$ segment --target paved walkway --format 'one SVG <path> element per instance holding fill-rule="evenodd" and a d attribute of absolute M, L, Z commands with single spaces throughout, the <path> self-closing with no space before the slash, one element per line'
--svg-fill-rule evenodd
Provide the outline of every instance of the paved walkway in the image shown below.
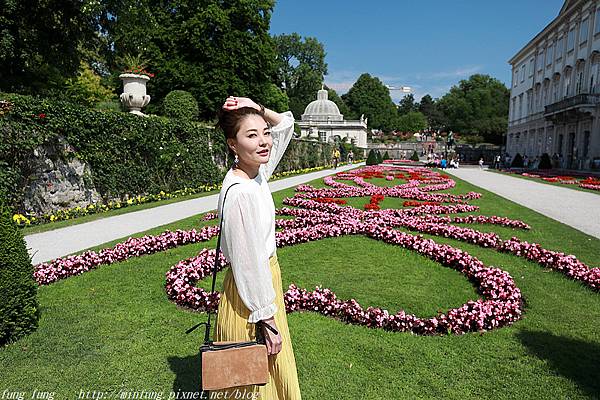
<path fill-rule="evenodd" d="M 457 170 L 449 169 L 446 172 L 466 181 L 547 216 L 597 238 L 600 238 L 600 195 L 568 188 L 539 183 L 533 181 L 493 172 L 476 168 L 461 168 Z"/>
<path fill-rule="evenodd" d="M 153 228 L 209 211 L 217 208 L 219 192 L 215 194 L 195 199 L 183 201 L 143 210 L 105 218 L 85 223 L 26 236 L 25 240 L 34 264 L 48 261 L 55 258 L 82 251 L 82 250 Z M 348 166 L 340 167 L 336 170 L 328 169 L 274 181 L 269 184 L 272 192 L 296 186 L 300 184 L 338 172 L 344 171 L 364 165 L 364 162 Z"/>

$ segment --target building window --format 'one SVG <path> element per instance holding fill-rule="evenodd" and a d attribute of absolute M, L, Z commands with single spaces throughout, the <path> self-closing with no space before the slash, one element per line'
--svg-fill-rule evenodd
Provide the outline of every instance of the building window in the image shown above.
<path fill-rule="evenodd" d="M 600 33 L 600 8 L 596 10 L 595 19 L 595 23 L 594 34 Z"/>
<path fill-rule="evenodd" d="M 558 40 L 556 46 L 556 59 L 557 61 L 561 59 L 562 57 L 563 50 L 564 44 L 564 38 L 562 37 L 559 39 Z"/>
<path fill-rule="evenodd" d="M 521 67 L 521 80 L 519 81 L 524 82 L 525 78 L 525 65 L 524 63 Z"/>
<path fill-rule="evenodd" d="M 513 87 L 516 87 L 518 84 L 518 69 L 515 69 L 513 79 Z"/>
<path fill-rule="evenodd" d="M 584 44 L 587 41 L 588 37 L 589 23 L 589 19 L 585 18 L 581 23 L 580 30 L 580 36 L 579 41 L 580 45 Z"/>
<path fill-rule="evenodd" d="M 326 131 L 320 131 L 318 132 L 319 136 L 319 141 L 322 142 L 326 142 L 327 140 L 327 135 Z"/>
<path fill-rule="evenodd" d="M 553 61 L 554 47 L 551 45 L 550 45 L 547 50 L 547 54 L 546 61 L 547 66 L 549 66 L 551 65 Z"/>
<path fill-rule="evenodd" d="M 573 28 L 569 31 L 567 39 L 567 50 L 568 52 L 573 50 L 574 49 L 575 29 Z"/>
<path fill-rule="evenodd" d="M 532 77 L 534 73 L 534 58 L 531 58 L 529 64 L 529 77 Z"/>
<path fill-rule="evenodd" d="M 539 53 L 538 52 L 536 64 L 537 64 L 539 70 L 541 71 L 543 68 L 544 59 L 544 55 L 543 51 Z"/>

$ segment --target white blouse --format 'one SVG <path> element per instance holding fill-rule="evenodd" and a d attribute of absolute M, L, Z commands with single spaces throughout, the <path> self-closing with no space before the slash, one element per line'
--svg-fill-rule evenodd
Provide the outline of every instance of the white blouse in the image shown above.
<path fill-rule="evenodd" d="M 276 312 L 275 297 L 269 262 L 269 258 L 276 253 L 275 228 L 275 208 L 268 181 L 286 150 L 294 133 L 294 116 L 289 111 L 282 114 L 283 118 L 280 123 L 271 129 L 273 145 L 268 163 L 261 165 L 257 176 L 253 180 L 236 176 L 230 168 L 223 181 L 218 203 L 218 214 L 221 219 L 224 215 L 221 249 L 224 256 L 229 260 L 239 295 L 245 305 L 251 312 L 248 322 L 253 323 L 272 317 Z M 224 212 L 223 211 L 223 197 L 230 185 L 240 182 L 227 193 Z"/>

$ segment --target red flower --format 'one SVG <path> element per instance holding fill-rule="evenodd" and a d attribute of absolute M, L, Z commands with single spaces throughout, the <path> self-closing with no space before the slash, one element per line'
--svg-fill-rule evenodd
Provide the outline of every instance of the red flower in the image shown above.
<path fill-rule="evenodd" d="M 46 118 L 46 114 L 45 113 L 41 113 L 37 116 L 42 119 L 45 118 Z"/>

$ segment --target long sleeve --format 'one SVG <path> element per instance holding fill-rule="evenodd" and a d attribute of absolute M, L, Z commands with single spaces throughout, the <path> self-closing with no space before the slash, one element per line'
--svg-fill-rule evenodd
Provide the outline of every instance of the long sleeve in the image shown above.
<path fill-rule="evenodd" d="M 250 192 L 241 192 L 231 202 L 228 198 L 224 211 L 223 234 L 221 246 L 225 255 L 229 258 L 234 278 L 239 295 L 245 305 L 251 312 L 248 322 L 252 323 L 272 317 L 276 312 L 275 295 L 265 243 L 265 234 L 262 230 L 257 204 L 259 200 L 255 194 Z"/>
<path fill-rule="evenodd" d="M 294 119 L 293 114 L 289 111 L 282 113 L 283 117 L 279 124 L 278 124 L 271 129 L 273 144 L 269 160 L 264 170 L 267 180 L 269 180 L 273 172 L 281 160 L 294 134 Z"/>

